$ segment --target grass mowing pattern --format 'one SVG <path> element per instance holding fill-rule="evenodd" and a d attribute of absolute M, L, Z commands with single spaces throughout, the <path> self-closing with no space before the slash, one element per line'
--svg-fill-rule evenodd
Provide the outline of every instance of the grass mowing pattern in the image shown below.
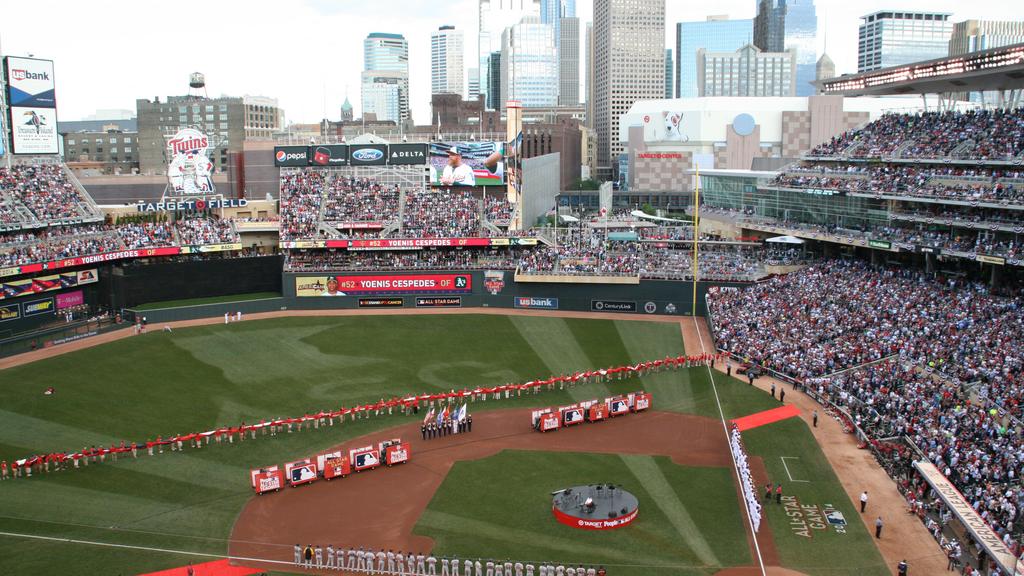
<path fill-rule="evenodd" d="M 164 435 L 353 404 L 399 394 L 513 382 L 684 353 L 679 328 L 673 324 L 621 321 L 475 315 L 431 316 L 298 317 L 181 329 L 171 334 L 155 332 L 4 371 L 0 393 L 0 460 L 29 454 Z M 251 494 L 247 479 L 248 468 L 302 457 L 360 435 L 408 421 L 394 415 L 263 440 L 111 463 L 34 480 L 0 483 L 0 531 L 15 532 L 222 554 L 235 517 Z M 0 537 L 0 558 L 19 558 L 17 563 L 5 565 L 6 573 L 112 573 L 111 566 L 128 575 L 186 563 L 187 558 L 154 553 Z M 620 392 L 643 388 L 654 393 L 655 408 L 719 417 L 706 369 L 694 369 L 651 374 L 643 378 L 471 405 L 474 410 L 562 404 L 602 396 L 605 388 Z M 736 381 L 716 376 L 727 419 L 778 405 L 767 395 Z M 817 449 L 807 430 L 796 430 L 761 450 L 774 477 L 770 456 L 780 449 L 786 455 L 805 444 Z M 874 548 L 852 538 L 850 547 L 830 563 L 861 566 Z M 704 534 L 704 506 L 723 504 L 688 497 L 678 499 Z M 654 459 L 673 490 L 691 470 Z M 799 565 L 805 550 L 794 543 L 787 557 L 779 528 L 775 530 L 785 560 Z M 717 537 L 705 537 L 722 565 L 741 564 L 716 548 Z M 651 464 L 633 461 L 633 468 L 650 472 Z M 41 395 L 52 384 L 57 390 L 54 396 Z M 739 511 L 735 495 L 726 504 Z M 712 482 L 733 487 L 729 478 Z"/>
<path fill-rule="evenodd" d="M 611 573 L 626 575 L 712 574 L 722 566 L 748 564 L 750 557 L 728 469 L 677 466 L 665 457 L 536 452 L 507 450 L 484 460 L 456 463 L 417 525 L 417 532 L 435 537 L 438 554 L 542 562 L 603 564 Z M 641 501 L 640 514 L 628 528 L 610 531 L 582 531 L 559 523 L 552 517 L 550 492 L 568 486 L 591 483 L 596 479 L 614 478 Z M 681 523 L 676 515 L 681 507 L 691 520 Z"/>

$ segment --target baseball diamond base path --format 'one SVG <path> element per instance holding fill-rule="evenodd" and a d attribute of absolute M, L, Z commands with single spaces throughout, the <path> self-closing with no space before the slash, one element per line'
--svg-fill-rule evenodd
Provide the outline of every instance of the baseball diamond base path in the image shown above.
<path fill-rule="evenodd" d="M 662 455 L 681 465 L 731 467 L 728 446 L 719 421 L 704 417 L 656 411 L 611 419 L 604 422 L 573 427 L 542 434 L 530 428 L 531 409 L 491 410 L 474 414 L 474 432 L 422 441 L 418 421 L 348 441 L 338 448 L 346 450 L 397 437 L 410 441 L 411 459 L 406 464 L 353 474 L 347 478 L 324 481 L 251 498 L 237 518 L 231 537 L 230 556 L 292 561 L 294 544 L 311 543 L 362 546 L 375 550 L 382 548 L 428 553 L 434 547 L 432 538 L 413 534 L 414 527 L 455 462 L 485 458 L 507 449 L 561 452 Z M 267 569 L 281 570 L 280 566 L 267 565 Z M 565 561 L 587 561 L 584 557 Z"/>
<path fill-rule="evenodd" d="M 947 558 L 922 522 L 914 515 L 908 513 L 908 507 L 896 484 L 880 466 L 869 450 L 859 449 L 855 437 L 845 432 L 839 422 L 825 414 L 824 409 L 811 398 L 803 393 L 794 392 L 786 395 L 786 401 L 797 406 L 802 411 L 798 417 L 805 421 L 854 506 L 859 511 L 859 494 L 867 489 L 870 496 L 866 513 L 859 514 L 869 534 L 873 534 L 875 517 L 883 516 L 884 528 L 882 539 L 873 539 L 888 567 L 893 568 L 902 560 L 907 560 L 912 574 L 941 574 L 946 572 Z M 685 319 L 681 322 L 686 354 L 698 354 L 703 352 L 702 345 L 710 352 L 713 347 L 711 335 L 703 318 Z M 767 393 L 772 384 L 791 390 L 793 385 L 762 375 L 756 379 L 754 385 Z M 820 417 L 817 427 L 812 427 L 813 412 L 817 408 Z M 726 370 L 726 362 L 718 362 L 714 368 L 723 374 Z M 738 572 L 728 576 L 742 576 Z"/>

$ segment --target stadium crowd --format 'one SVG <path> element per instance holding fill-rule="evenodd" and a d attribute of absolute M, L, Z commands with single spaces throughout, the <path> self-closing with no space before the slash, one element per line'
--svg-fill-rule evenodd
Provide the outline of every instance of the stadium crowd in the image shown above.
<path fill-rule="evenodd" d="M 427 190 L 406 191 L 401 230 L 391 236 L 402 238 L 436 238 L 475 237 L 481 235 L 480 202 L 471 192 L 457 190 L 442 192 Z"/>
<path fill-rule="evenodd" d="M 519 269 L 520 274 L 552 274 L 586 276 L 639 276 L 643 278 L 684 280 L 692 279 L 693 254 L 689 245 L 672 246 L 656 242 L 645 242 L 629 240 L 610 240 L 607 229 L 576 227 L 561 233 L 558 246 L 541 246 L 520 260 Z M 727 245 L 707 245 L 700 250 L 700 277 L 704 279 L 723 279 L 750 280 L 763 275 L 763 255 L 760 249 Z M 657 234 L 664 237 L 677 236 L 684 239 L 687 231 L 673 232 L 668 228 L 657 228 Z"/>
<path fill-rule="evenodd" d="M 913 158 L 941 158 L 956 152 L 955 157 L 963 159 L 996 160 L 1012 159 L 1024 153 L 1024 107 L 1011 110 L 982 110 L 886 114 L 862 128 L 849 131 L 811 150 L 808 156 L 827 156 L 848 155 L 854 157 L 875 157 L 892 155 L 899 150 L 902 157 Z"/>
<path fill-rule="evenodd" d="M 112 226 L 100 224 L 89 224 L 77 226 L 57 226 L 37 231 L 23 231 L 0 234 L 0 266 L 15 266 L 94 254 L 122 249 L 122 245 Z"/>
<path fill-rule="evenodd" d="M 172 225 L 165 222 L 127 222 L 118 224 L 116 231 L 126 248 L 131 249 L 154 248 L 158 247 L 173 246 L 176 242 Z"/>
<path fill-rule="evenodd" d="M 493 195 L 486 195 L 484 198 L 484 211 L 486 220 L 497 225 L 507 226 L 512 218 L 514 211 L 514 205 L 508 201 L 504 195 L 497 196 Z"/>
<path fill-rule="evenodd" d="M 1024 428 L 1020 424 L 1024 382 L 1024 304 L 1019 295 L 997 296 L 981 285 L 950 279 L 940 282 L 913 271 L 878 269 L 859 263 L 832 261 L 738 292 L 721 292 L 709 298 L 719 346 L 751 362 L 789 376 L 826 399 L 848 410 L 857 425 L 873 438 L 907 437 L 955 484 L 976 509 L 1009 544 L 1019 551 L 1024 493 L 1018 481 L 1024 469 Z"/>
<path fill-rule="evenodd" d="M 384 185 L 374 179 L 336 176 L 325 187 L 323 219 L 329 224 L 342 228 L 347 224 L 369 222 L 386 223 L 395 220 L 399 214 L 400 188 L 396 185 Z"/>
<path fill-rule="evenodd" d="M 184 245 L 224 244 L 238 242 L 238 236 L 235 232 L 230 221 L 209 217 L 190 217 L 174 223 L 125 221 L 115 224 L 92 224 L 53 226 L 38 230 L 21 230 L 16 232 L 0 233 L 0 266 L 17 266 L 126 250 Z"/>
<path fill-rule="evenodd" d="M 286 270 L 293 271 L 389 270 L 400 269 L 507 269 L 514 269 L 522 255 L 533 251 L 527 248 L 508 248 L 499 250 L 427 250 L 405 251 L 349 251 L 345 250 L 315 251 L 289 251 L 285 263 Z"/>
<path fill-rule="evenodd" d="M 976 230 L 960 228 L 955 231 L 927 230 L 925 225 L 915 224 L 911 227 L 885 226 L 863 226 L 859 228 L 842 227 L 834 225 L 812 224 L 801 222 L 758 219 L 750 221 L 797 233 L 808 232 L 834 236 L 849 240 L 859 240 L 865 245 L 869 239 L 889 241 L 908 250 L 914 250 L 915 246 L 927 246 L 940 248 L 947 252 L 952 252 L 977 255 L 981 254 L 1002 256 L 1015 261 L 1023 254 L 1021 243 L 1010 239 L 1001 240 L 988 234 L 983 234 Z"/>
<path fill-rule="evenodd" d="M 325 185 L 325 173 L 312 170 L 303 170 L 294 173 L 281 175 L 279 204 L 280 220 L 280 240 L 285 241 L 320 237 L 319 225 L 322 196 Z"/>
<path fill-rule="evenodd" d="M 0 167 L 0 196 L 3 200 L 0 204 L 0 223 L 12 225 L 22 221 L 17 210 L 19 206 L 24 208 L 40 222 L 54 224 L 96 216 L 86 199 L 79 192 L 73 182 L 66 177 L 63 166 L 59 164 L 41 164 L 18 164 L 7 167 Z"/>
<path fill-rule="evenodd" d="M 910 164 L 862 164 L 807 161 L 795 167 L 790 167 L 773 179 L 772 185 L 787 188 L 836 190 L 844 192 L 952 199 L 957 200 L 1014 203 L 1024 202 L 1024 170 L 937 165 L 933 166 Z"/>
<path fill-rule="evenodd" d="M 238 236 L 229 220 L 211 217 L 188 217 L 176 222 L 175 226 L 182 245 L 226 244 L 238 242 Z"/>

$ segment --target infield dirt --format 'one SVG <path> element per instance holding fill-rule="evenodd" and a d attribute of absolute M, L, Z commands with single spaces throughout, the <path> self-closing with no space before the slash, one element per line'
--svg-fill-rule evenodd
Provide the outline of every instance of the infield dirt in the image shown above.
<path fill-rule="evenodd" d="M 251 498 L 237 519 L 231 538 L 230 556 L 290 560 L 295 543 L 331 543 L 429 553 L 433 546 L 432 538 L 412 534 L 415 524 L 455 462 L 485 458 L 505 449 L 666 456 L 679 465 L 730 467 L 728 447 L 719 421 L 697 416 L 655 411 L 624 416 L 603 422 L 573 427 L 543 434 L 531 430 L 529 409 L 475 412 L 473 432 L 422 441 L 418 423 L 404 425 L 352 440 L 338 447 L 343 450 L 373 444 L 384 439 L 399 437 L 411 443 L 410 463 L 353 474 L 347 478 L 326 481 Z"/>

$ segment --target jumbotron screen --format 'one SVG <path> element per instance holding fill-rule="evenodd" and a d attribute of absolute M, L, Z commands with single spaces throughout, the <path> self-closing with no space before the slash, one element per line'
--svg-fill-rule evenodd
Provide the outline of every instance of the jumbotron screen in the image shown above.
<path fill-rule="evenodd" d="M 431 185 L 436 187 L 473 186 L 500 186 L 505 184 L 505 176 L 504 143 L 491 141 L 480 142 L 474 141 L 455 141 L 451 142 L 434 142 L 430 144 L 429 156 Z"/>

